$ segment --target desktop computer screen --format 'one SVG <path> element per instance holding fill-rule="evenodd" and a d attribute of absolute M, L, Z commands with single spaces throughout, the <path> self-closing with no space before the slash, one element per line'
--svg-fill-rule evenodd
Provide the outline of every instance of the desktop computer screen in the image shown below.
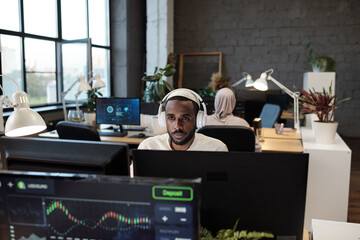
<path fill-rule="evenodd" d="M 0 171 L 0 235 L 2 240 L 42 240 L 49 239 L 78 240 L 89 240 L 176 239 L 199 239 L 199 196 L 198 189 L 201 179 L 184 180 L 174 179 L 141 178 L 133 179 L 128 177 L 48 173 L 32 172 L 27 173 L 4 171 Z"/>
<path fill-rule="evenodd" d="M 202 181 L 201 188 L 201 226 L 211 231 L 214 236 L 219 229 L 231 229 L 239 218 L 238 230 L 243 230 L 263 232 L 269 232 L 275 235 L 278 240 L 290 239 L 302 240 L 304 221 L 308 165 L 308 154 L 274 153 L 234 152 L 208 152 L 186 151 L 168 151 L 132 150 L 135 177 L 142 176 L 183 178 L 195 178 L 200 177 Z"/>
<path fill-rule="evenodd" d="M 13 170 L 31 171 L 58 172 L 84 173 L 93 174 L 120 175 L 129 175 L 129 148 L 127 144 L 119 143 L 61 139 L 35 138 L 25 137 L 17 138 L 2 136 L 0 139 L 0 158 L 4 169 Z"/>
<path fill-rule="evenodd" d="M 140 125 L 140 98 L 122 98 L 112 97 L 110 98 L 96 98 L 96 120 L 97 124 L 109 124 L 118 125 L 120 129 L 116 129 L 112 132 L 124 132 L 124 135 L 126 135 L 125 130 L 123 130 L 122 125 Z M 99 131 L 99 134 L 103 136 L 105 135 L 106 131 Z"/>

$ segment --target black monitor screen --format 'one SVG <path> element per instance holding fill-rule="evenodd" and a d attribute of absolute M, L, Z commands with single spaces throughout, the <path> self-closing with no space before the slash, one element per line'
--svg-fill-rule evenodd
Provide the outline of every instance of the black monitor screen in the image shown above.
<path fill-rule="evenodd" d="M 225 152 L 166 151 L 132 150 L 135 176 L 142 176 L 186 178 L 202 177 L 201 192 L 201 226 L 211 231 L 213 235 L 220 229 L 231 229 L 239 218 L 238 230 L 269 232 L 273 233 L 279 240 L 288 239 L 301 240 L 303 232 L 308 163 L 308 154 L 272 153 Z"/>
<path fill-rule="evenodd" d="M 146 178 L 132 179 L 128 177 L 110 176 L 60 174 L 32 172 L 27 173 L 0 171 L 0 187 L 0 238 L 6 240 L 19 239 L 37 239 L 90 240 L 171 239 L 199 239 L 199 208 L 198 187 L 201 179 L 186 180 Z"/>
<path fill-rule="evenodd" d="M 4 169 L 13 170 L 32 171 L 55 172 L 66 172 L 79 173 L 117 175 L 129 175 L 129 149 L 127 143 L 118 143 L 94 141 L 89 141 L 61 139 L 35 138 L 26 137 L 16 138 L 4 136 L 0 138 L 0 157 Z"/>
<path fill-rule="evenodd" d="M 140 125 L 140 98 L 119 98 L 113 97 L 111 98 L 96 98 L 96 120 L 97 124 L 106 124 L 127 125 Z"/>

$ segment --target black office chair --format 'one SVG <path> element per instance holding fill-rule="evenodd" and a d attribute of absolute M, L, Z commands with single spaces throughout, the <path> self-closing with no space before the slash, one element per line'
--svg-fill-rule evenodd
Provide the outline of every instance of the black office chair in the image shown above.
<path fill-rule="evenodd" d="M 253 130 L 250 128 L 242 126 L 212 126 L 209 125 L 201 128 L 196 131 L 210 137 L 212 137 L 220 140 L 227 145 L 229 151 L 244 151 L 255 152 L 255 136 Z"/>
<path fill-rule="evenodd" d="M 61 121 L 57 123 L 56 128 L 58 134 L 60 139 L 65 139 L 82 140 L 97 141 L 101 141 L 100 136 L 98 132 L 94 126 L 84 124 L 75 122 L 65 121 Z"/>

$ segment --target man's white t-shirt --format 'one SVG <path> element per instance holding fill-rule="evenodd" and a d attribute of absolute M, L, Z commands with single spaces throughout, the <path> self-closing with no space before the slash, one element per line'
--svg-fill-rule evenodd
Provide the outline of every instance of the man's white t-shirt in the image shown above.
<path fill-rule="evenodd" d="M 228 150 L 227 146 L 221 141 L 217 139 L 209 137 L 199 133 L 195 133 L 195 137 L 193 142 L 187 151 L 222 151 L 227 152 Z M 138 145 L 138 149 L 159 150 L 173 150 L 170 145 L 170 138 L 168 133 L 148 138 L 141 142 L 139 146 Z"/>

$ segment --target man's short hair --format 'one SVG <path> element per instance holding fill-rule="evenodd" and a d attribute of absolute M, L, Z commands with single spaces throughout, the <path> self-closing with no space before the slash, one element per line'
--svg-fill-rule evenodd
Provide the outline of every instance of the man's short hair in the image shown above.
<path fill-rule="evenodd" d="M 194 101 L 182 96 L 173 96 L 175 97 L 171 97 L 171 98 L 166 100 L 163 105 L 163 111 L 165 111 L 167 103 L 172 100 L 189 101 L 191 101 L 192 102 L 195 115 L 196 116 L 199 110 L 199 106 L 198 103 L 194 102 Z"/>

